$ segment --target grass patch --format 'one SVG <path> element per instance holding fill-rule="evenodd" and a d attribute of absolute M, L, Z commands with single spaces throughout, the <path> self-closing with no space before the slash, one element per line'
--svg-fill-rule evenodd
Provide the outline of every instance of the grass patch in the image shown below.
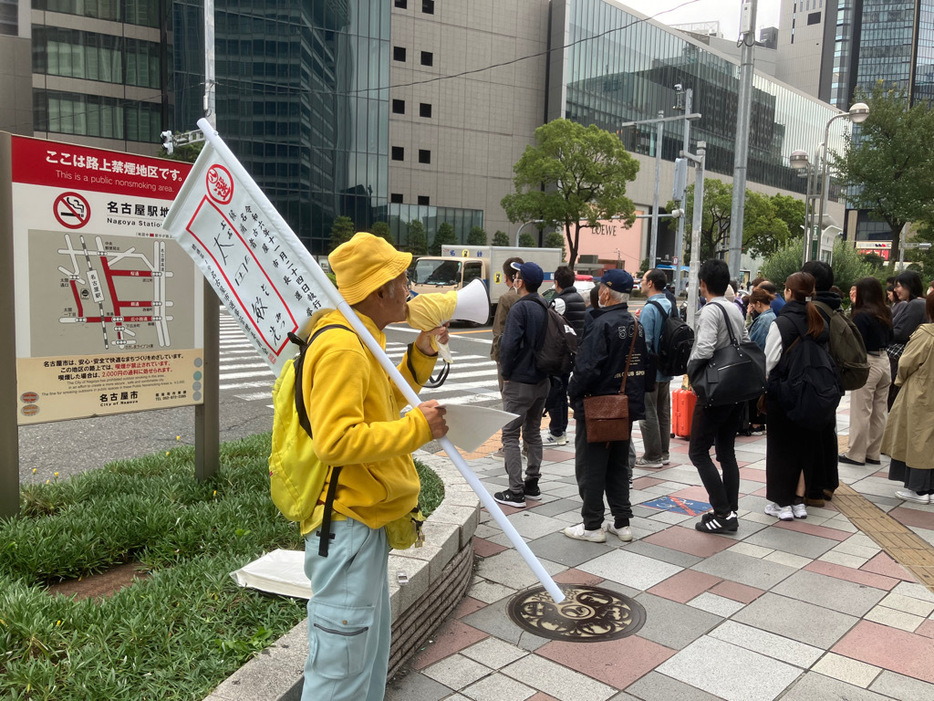
<path fill-rule="evenodd" d="M 270 439 L 268 433 L 221 445 L 221 474 L 202 484 L 193 480 L 193 447 L 112 464 L 56 483 L 22 486 L 22 518 L 0 520 L 0 698 L 67 701 L 93 699 L 200 699 L 254 655 L 305 617 L 305 601 L 269 596 L 237 586 L 227 574 L 275 548 L 303 549 L 298 529 L 279 514 L 269 498 L 267 461 Z M 46 594 L 45 585 L 105 571 L 125 562 L 141 562 L 153 575 L 100 602 Z M 427 514 L 443 499 L 443 485 L 432 471 L 418 464 L 425 486 L 421 501 Z"/>

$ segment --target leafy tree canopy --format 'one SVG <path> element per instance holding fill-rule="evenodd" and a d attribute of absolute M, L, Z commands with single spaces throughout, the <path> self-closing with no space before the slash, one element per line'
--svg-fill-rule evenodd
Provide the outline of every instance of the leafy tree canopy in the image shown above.
<path fill-rule="evenodd" d="M 414 255 L 426 255 L 428 251 L 427 237 L 425 227 L 422 221 L 418 220 L 412 220 L 408 226 L 408 249 Z"/>
<path fill-rule="evenodd" d="M 804 200 L 788 195 L 775 195 L 770 197 L 747 189 L 746 193 L 743 223 L 743 250 L 753 257 L 768 258 L 796 236 L 800 236 L 805 216 Z M 704 196 L 701 232 L 701 260 L 705 260 L 728 248 L 732 211 L 732 185 L 716 179 L 708 178 L 704 184 Z M 694 200 L 694 186 L 690 185 L 687 190 L 685 212 L 693 212 Z M 691 217 L 686 215 L 686 250 L 690 250 Z M 678 203 L 670 202 L 669 209 L 676 207 Z"/>
<path fill-rule="evenodd" d="M 498 246 L 505 247 L 511 245 L 507 234 L 501 230 L 497 230 L 494 234 L 492 242 L 492 246 Z"/>
<path fill-rule="evenodd" d="M 545 227 L 561 226 L 564 230 L 569 250 L 569 265 L 573 269 L 579 253 L 580 230 L 582 225 L 595 226 L 599 220 L 618 216 L 630 227 L 634 220 L 634 204 L 625 194 L 627 183 L 635 179 L 640 165 L 626 151 L 618 137 L 593 125 L 587 127 L 565 119 L 557 119 L 536 129 L 534 146 L 528 146 L 513 168 L 515 192 L 504 197 L 501 203 L 511 222 L 542 220 Z"/>
<path fill-rule="evenodd" d="M 834 246 L 831 266 L 833 270 L 835 284 L 847 295 L 851 286 L 856 280 L 872 274 L 872 267 L 855 249 L 852 245 L 838 238 Z M 803 235 L 789 240 L 770 257 L 761 269 L 761 274 L 781 289 L 787 277 L 801 269 L 804 244 Z"/>
<path fill-rule="evenodd" d="M 567 252 L 565 244 L 565 238 L 562 233 L 555 231 L 550 231 L 545 234 L 544 239 L 543 246 L 547 248 L 560 248 L 563 252 L 563 258 L 567 259 Z"/>
<path fill-rule="evenodd" d="M 381 221 L 379 222 L 375 222 L 371 228 L 371 232 L 374 236 L 378 236 L 392 243 L 394 243 L 389 224 L 386 222 Z"/>
<path fill-rule="evenodd" d="M 934 148 L 934 110 L 929 104 L 920 102 L 911 107 L 905 90 L 886 87 L 879 81 L 868 95 L 863 91 L 857 91 L 856 99 L 867 103 L 870 109 L 869 117 L 860 125 L 856 135 L 846 134 L 843 154 L 832 153 L 832 163 L 847 191 L 848 202 L 851 207 L 869 210 L 872 215 L 886 222 L 893 233 L 892 260 L 899 258 L 899 234 L 906 223 L 916 222 L 929 229 L 934 221 Z"/>
<path fill-rule="evenodd" d="M 456 244 L 456 236 L 453 226 L 447 222 L 442 222 L 439 226 L 437 231 L 434 237 L 430 251 L 432 255 L 440 255 L 443 247 Z"/>
<path fill-rule="evenodd" d="M 348 241 L 354 236 L 355 232 L 354 222 L 350 217 L 344 216 L 339 216 L 334 221 L 331 231 L 331 248 L 332 250 L 341 244 Z"/>
<path fill-rule="evenodd" d="M 478 226 L 473 226 L 468 233 L 466 244 L 470 246 L 482 246 L 487 244 L 487 235 L 483 228 Z"/>
<path fill-rule="evenodd" d="M 518 241 L 520 247 L 536 247 L 537 243 L 534 236 L 529 232 L 522 232 L 519 237 L 519 243 Z"/>

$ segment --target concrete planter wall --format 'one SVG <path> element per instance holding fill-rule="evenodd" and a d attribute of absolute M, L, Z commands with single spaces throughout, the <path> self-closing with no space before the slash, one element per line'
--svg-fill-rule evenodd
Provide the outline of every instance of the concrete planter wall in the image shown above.
<path fill-rule="evenodd" d="M 448 458 L 418 452 L 418 459 L 430 466 L 441 478 L 445 487 L 444 502 L 424 523 L 425 547 L 392 553 L 389 559 L 391 605 L 393 621 L 389 676 L 394 675 L 460 602 L 470 582 L 473 562 L 472 537 L 479 522 L 479 499 Z M 308 650 L 307 621 L 302 621 L 273 645 L 264 650 L 216 688 L 204 701 L 300 701 L 303 669 Z M 406 584 L 399 585 L 400 574 L 405 574 Z"/>

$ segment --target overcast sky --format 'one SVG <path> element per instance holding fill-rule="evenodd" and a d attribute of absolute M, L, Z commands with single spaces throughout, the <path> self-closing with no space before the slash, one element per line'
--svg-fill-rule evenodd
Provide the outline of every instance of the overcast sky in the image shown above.
<path fill-rule="evenodd" d="M 721 34 L 727 39 L 736 39 L 739 35 L 739 22 L 742 0 L 617 0 L 620 4 L 628 6 L 664 24 L 682 24 L 696 22 L 719 21 Z M 756 24 L 758 28 L 778 25 L 781 0 L 758 0 Z"/>

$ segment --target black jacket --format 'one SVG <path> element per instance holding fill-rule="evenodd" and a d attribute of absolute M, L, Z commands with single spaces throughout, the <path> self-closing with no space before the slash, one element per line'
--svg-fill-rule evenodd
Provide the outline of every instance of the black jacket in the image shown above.
<path fill-rule="evenodd" d="M 583 334 L 584 322 L 586 311 L 586 305 L 583 297 L 579 294 L 574 286 L 562 289 L 562 292 L 556 296 L 552 302 L 552 306 L 561 313 L 580 339 Z M 558 300 L 562 301 L 564 305 L 558 305 Z"/>
<path fill-rule="evenodd" d="M 628 311 L 626 304 L 619 304 L 607 308 L 591 311 L 592 318 L 587 325 L 587 330 L 579 345 L 573 374 L 568 387 L 568 395 L 577 417 L 583 416 L 583 400 L 584 396 L 614 394 L 619 391 L 636 321 Z M 639 325 L 639 334 L 636 340 L 626 384 L 626 394 L 629 399 L 629 415 L 632 420 L 644 419 L 644 397 L 646 382 L 646 347 L 643 328 Z"/>
<path fill-rule="evenodd" d="M 536 292 L 522 297 L 514 303 L 508 314 L 503 334 L 500 341 L 499 357 L 503 379 L 530 384 L 536 384 L 548 377 L 537 369 L 535 359 L 535 349 L 540 344 L 544 334 L 546 319 L 546 308 L 544 300 Z"/>

